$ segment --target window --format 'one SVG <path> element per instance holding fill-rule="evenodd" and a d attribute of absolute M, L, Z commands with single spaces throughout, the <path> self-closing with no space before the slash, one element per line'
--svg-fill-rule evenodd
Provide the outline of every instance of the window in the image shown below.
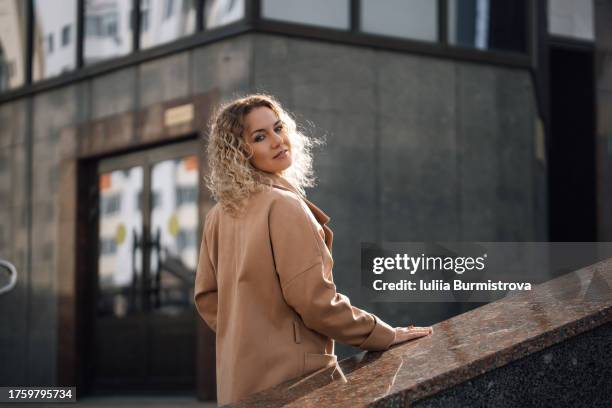
<path fill-rule="evenodd" d="M 0 36 L 0 92 L 23 85 L 27 76 L 25 70 L 26 53 L 25 38 L 32 38 L 32 80 L 36 81 L 59 75 L 76 69 L 77 4 L 83 5 L 83 55 L 85 64 L 92 64 L 133 53 L 134 35 L 139 35 L 138 43 L 141 49 L 151 48 L 177 40 L 195 33 L 198 7 L 203 6 L 204 29 L 213 29 L 245 20 L 246 0 L 138 0 L 59 0 L 31 0 L 34 21 L 32 36 L 26 35 L 26 6 L 31 1 L 8 1 L 2 10 L 4 35 Z M 291 32 L 306 32 L 320 28 L 339 30 L 359 29 L 361 35 L 355 35 L 355 41 L 371 45 L 389 40 L 390 47 L 410 49 L 412 45 L 406 41 L 406 47 L 385 37 L 432 42 L 482 50 L 508 51 L 523 54 L 528 50 L 528 9 L 534 2 L 526 0 L 503 1 L 481 0 L 258 0 L 260 14 L 265 21 L 296 24 L 305 26 Z M 549 0 L 549 33 L 592 41 L 594 37 L 594 0 Z M 343 41 L 350 33 L 343 34 L 322 29 L 318 36 Z M 132 7 L 134 3 L 139 4 L 139 33 L 133 33 L 135 11 Z M 359 8 L 358 21 L 351 21 L 351 9 L 354 4 Z M 440 52 L 429 46 L 432 54 L 448 54 L 442 46 Z M 474 53 L 461 53 L 459 58 L 468 58 Z M 439 38 L 441 31 L 447 38 Z M 363 34 L 372 34 L 367 40 Z M 439 21 L 441 15 L 447 21 Z"/>
<path fill-rule="evenodd" d="M 109 195 L 101 197 L 101 201 L 100 206 L 102 216 L 103 215 L 111 215 L 119 212 L 121 207 L 121 198 L 119 194 L 112 194 L 114 195 Z"/>
<path fill-rule="evenodd" d="M 176 239 L 176 243 L 177 249 L 180 252 L 186 249 L 192 248 L 196 247 L 197 241 L 196 235 L 196 231 L 192 229 L 187 230 L 181 229 L 177 235 Z"/>
<path fill-rule="evenodd" d="M 9 79 L 12 75 L 10 63 L 9 61 L 5 61 L 3 51 L 0 47 L 0 90 L 4 90 L 9 88 L 8 83 L 9 83 Z"/>
<path fill-rule="evenodd" d="M 151 231 L 160 231 L 160 243 L 167 249 L 169 254 L 173 255 L 188 268 L 195 268 L 197 264 L 197 255 L 195 251 L 186 249 L 195 248 L 197 239 L 196 234 L 198 226 L 198 207 L 196 201 L 199 181 L 197 167 L 197 157 L 189 155 L 181 158 L 170 159 L 157 162 L 151 167 L 151 192 L 153 199 L 151 218 Z"/>
<path fill-rule="evenodd" d="M 177 206 L 190 203 L 196 203 L 197 199 L 197 187 L 176 187 L 176 201 Z"/>
<path fill-rule="evenodd" d="M 438 41 L 438 12 L 437 1 L 427 0 L 361 0 L 361 16 L 360 27 L 363 32 L 420 40 L 433 41 Z"/>
<path fill-rule="evenodd" d="M 14 75 L 14 68 L 13 64 L 9 61 L 5 61 L 3 51 L 0 47 L 0 91 L 4 90 L 9 88 L 9 82 L 10 78 Z"/>
<path fill-rule="evenodd" d="M 106 25 L 106 31 L 108 36 L 111 37 L 115 37 L 117 34 L 117 21 L 115 20 L 111 20 L 113 21 L 108 21 Z"/>
<path fill-rule="evenodd" d="M 76 26 L 77 0 L 33 0 L 34 23 L 33 44 L 34 53 L 32 59 L 32 77 L 34 81 L 40 80 L 59 75 L 63 72 L 73 70 L 76 66 L 76 41 L 72 41 L 70 27 Z M 57 34 L 57 45 L 55 39 L 55 34 Z"/>
<path fill-rule="evenodd" d="M 111 255 L 116 253 L 117 252 L 117 248 L 116 241 L 114 238 L 102 238 L 100 241 L 100 255 L 104 256 L 105 255 Z"/>
<path fill-rule="evenodd" d="M 173 16 L 174 1 L 172 0 L 165 0 L 165 5 L 163 19 L 166 20 Z"/>
<path fill-rule="evenodd" d="M 2 27 L 0 37 L 0 92 L 10 89 L 16 88 L 24 84 L 25 80 L 25 64 L 26 44 L 25 44 L 27 25 L 26 24 L 26 2 L 20 1 L 14 1 L 12 2 L 3 2 L 0 17 Z"/>
<path fill-rule="evenodd" d="M 62 46 L 67 46 L 70 42 L 70 36 L 71 32 L 70 28 L 72 28 L 68 25 L 67 25 L 63 27 L 62 32 Z"/>
<path fill-rule="evenodd" d="M 84 59 L 86 64 L 90 64 L 116 57 L 128 54 L 132 51 L 132 30 L 129 24 L 122 25 L 118 23 L 130 17 L 130 2 L 87 1 L 85 5 L 85 16 Z"/>
<path fill-rule="evenodd" d="M 151 209 L 155 209 L 161 207 L 162 205 L 162 196 L 161 192 L 157 191 L 152 191 L 151 198 L 152 202 L 151 203 Z"/>
<path fill-rule="evenodd" d="M 99 25 L 100 25 L 100 21 L 99 17 L 95 16 L 86 16 L 85 19 L 85 36 L 99 36 L 101 31 Z"/>
<path fill-rule="evenodd" d="M 107 37 L 112 38 L 116 37 L 118 33 L 117 30 L 118 17 L 117 13 L 113 12 L 109 13 L 100 16 L 100 35 Z"/>
<path fill-rule="evenodd" d="M 143 0 L 141 3 L 141 20 L 140 43 L 143 49 L 170 42 L 191 34 L 195 32 L 196 22 L 196 5 L 198 0 L 183 0 L 183 7 L 176 7 L 176 2 L 172 0 Z"/>
<path fill-rule="evenodd" d="M 298 0 L 262 0 L 262 16 L 267 19 L 274 20 L 278 20 L 295 23 L 312 25 L 340 29 L 348 29 L 350 25 L 349 10 L 349 0 L 312 0 L 308 1 Z"/>
<path fill-rule="evenodd" d="M 225 25 L 238 21 L 244 17 L 244 0 L 208 0 L 205 4 L 205 15 L 206 21 L 205 25 L 207 29 L 211 29 L 217 27 Z"/>
<path fill-rule="evenodd" d="M 141 10 L 141 19 L 140 23 L 141 27 L 141 32 L 147 32 L 149 29 L 149 18 L 150 12 L 148 8 Z"/>
<path fill-rule="evenodd" d="M 475 0 L 449 0 L 448 7 L 448 40 L 450 44 L 486 50 L 498 50 L 520 52 L 526 52 L 526 34 L 527 4 L 526 0 L 507 1 Z"/>
<path fill-rule="evenodd" d="M 53 33 L 49 33 L 47 37 L 47 53 L 50 54 L 53 52 L 54 46 L 54 42 Z"/>
<path fill-rule="evenodd" d="M 585 40 L 594 40 L 594 27 L 593 0 L 574 0 L 570 1 L 554 0 L 549 0 L 548 5 L 549 33 L 551 34 L 575 38 Z"/>

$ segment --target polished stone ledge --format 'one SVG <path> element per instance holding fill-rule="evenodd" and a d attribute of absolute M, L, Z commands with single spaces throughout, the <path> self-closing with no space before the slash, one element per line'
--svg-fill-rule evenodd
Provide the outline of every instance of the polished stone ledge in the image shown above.
<path fill-rule="evenodd" d="M 285 383 L 254 395 L 233 405 L 237 407 L 322 407 L 407 406 L 562 342 L 612 321 L 612 258 L 532 287 L 531 291 L 512 295 L 434 325 L 433 335 L 396 346 L 385 352 L 363 352 L 339 362 L 345 379 L 331 369 Z"/>

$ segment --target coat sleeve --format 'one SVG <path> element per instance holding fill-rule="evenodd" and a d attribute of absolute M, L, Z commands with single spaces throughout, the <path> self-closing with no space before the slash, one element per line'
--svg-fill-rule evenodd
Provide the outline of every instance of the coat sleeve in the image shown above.
<path fill-rule="evenodd" d="M 323 239 L 317 231 L 316 221 L 306 213 L 309 209 L 297 196 L 287 194 L 275 201 L 271 208 L 269 218 L 270 236 L 276 268 L 285 300 L 300 316 L 307 327 L 340 342 L 368 350 L 387 350 L 395 338 L 395 330 L 376 316 L 351 305 L 349 298 L 337 292 L 332 276 L 332 259 Z"/>
<path fill-rule="evenodd" d="M 211 329 L 216 332 L 217 322 L 217 313 L 218 303 L 217 284 L 215 268 L 211 260 L 211 248 L 208 242 L 212 237 L 211 231 L 212 227 L 212 221 L 209 213 L 206 218 L 200 250 L 196 274 L 194 296 L 196 308 L 199 314 Z"/>

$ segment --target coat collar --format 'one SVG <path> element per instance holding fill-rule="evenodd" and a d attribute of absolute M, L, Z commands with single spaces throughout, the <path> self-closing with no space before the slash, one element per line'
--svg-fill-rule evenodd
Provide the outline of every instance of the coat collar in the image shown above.
<path fill-rule="evenodd" d="M 273 187 L 293 192 L 301 198 L 307 205 L 310 209 L 317 220 L 323 225 L 327 224 L 331 218 L 314 204 L 311 202 L 291 184 L 288 180 L 281 176 L 277 175 L 272 175 L 271 178 Z"/>

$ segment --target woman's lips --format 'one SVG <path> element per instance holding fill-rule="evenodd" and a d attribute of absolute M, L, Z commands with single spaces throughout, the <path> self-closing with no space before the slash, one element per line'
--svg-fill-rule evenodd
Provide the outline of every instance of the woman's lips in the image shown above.
<path fill-rule="evenodd" d="M 275 154 L 274 159 L 277 159 L 286 157 L 288 150 L 289 149 L 284 149 L 276 155 Z"/>

